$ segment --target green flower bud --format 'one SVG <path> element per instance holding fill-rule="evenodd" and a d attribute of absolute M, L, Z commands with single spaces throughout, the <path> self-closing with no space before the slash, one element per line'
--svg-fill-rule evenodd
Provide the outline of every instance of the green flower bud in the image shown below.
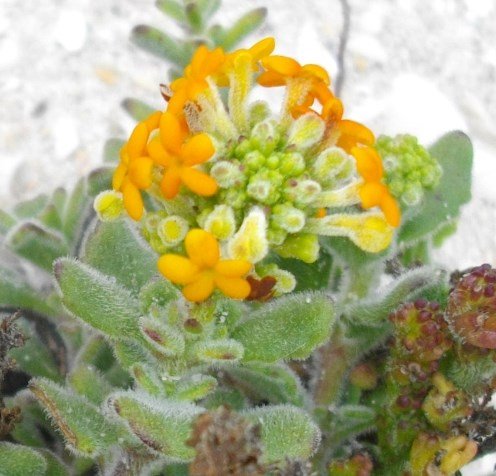
<path fill-rule="evenodd" d="M 204 228 L 215 236 L 221 240 L 225 240 L 229 238 L 234 234 L 236 225 L 234 213 L 233 209 L 230 206 L 221 204 L 216 206 L 212 212 L 206 217 Z"/>
<path fill-rule="evenodd" d="M 174 246 L 180 243 L 185 237 L 188 231 L 189 227 L 187 221 L 183 218 L 179 216 L 170 216 L 163 219 L 158 223 L 157 229 L 157 233 L 160 238 L 162 242 L 165 246 Z"/>
<path fill-rule="evenodd" d="M 284 242 L 287 237 L 288 233 L 284 230 L 274 225 L 270 226 L 267 232 L 267 238 L 270 244 L 273 245 L 280 245 Z"/>
<path fill-rule="evenodd" d="M 278 134 L 275 121 L 272 119 L 268 119 L 255 125 L 252 131 L 250 143 L 261 152 L 268 155 L 274 151 L 279 141 L 279 134 Z"/>
<path fill-rule="evenodd" d="M 268 103 L 264 101 L 255 101 L 249 108 L 249 113 L 248 111 L 249 121 L 252 126 L 258 123 L 263 121 L 270 116 L 271 112 Z"/>
<path fill-rule="evenodd" d="M 307 179 L 296 181 L 291 181 L 285 189 L 285 194 L 287 198 L 297 204 L 302 205 L 307 205 L 313 203 L 319 196 L 321 191 L 321 187 L 319 183 L 313 180 Z"/>
<path fill-rule="evenodd" d="M 290 233 L 296 233 L 304 227 L 306 218 L 304 212 L 290 205 L 286 204 L 276 205 L 273 209 L 272 219 L 275 224 L 279 227 L 285 230 Z"/>
<path fill-rule="evenodd" d="M 101 221 L 112 221 L 118 219 L 124 210 L 122 193 L 111 190 L 106 190 L 96 196 L 94 202 L 94 208 L 98 216 Z"/>
<path fill-rule="evenodd" d="M 306 114 L 300 117 L 295 121 L 293 123 L 289 131 L 288 138 L 288 146 L 295 146 L 302 149 L 306 149 L 315 144 L 322 138 L 325 128 L 325 122 L 316 115 L 309 113 L 311 114 Z"/>
<path fill-rule="evenodd" d="M 354 170 L 354 159 L 346 153 L 343 149 L 336 147 L 331 147 L 319 154 L 312 166 L 312 172 L 315 178 L 321 183 L 327 185 L 332 185 L 336 182 L 344 181 L 350 177 Z"/>
<path fill-rule="evenodd" d="M 243 164 L 249 169 L 253 171 L 257 171 L 261 169 L 265 163 L 265 156 L 261 152 L 257 151 L 251 151 L 247 153 L 243 160 Z"/>
<path fill-rule="evenodd" d="M 228 243 L 228 247 L 229 255 L 234 259 L 242 259 L 254 263 L 262 260 L 268 254 L 267 225 L 266 218 L 262 209 L 255 206 L 244 219 L 242 224 L 236 234 L 232 237 Z"/>
<path fill-rule="evenodd" d="M 281 155 L 281 161 L 280 165 L 279 170 L 283 175 L 290 177 L 299 175 L 303 173 L 305 169 L 305 161 L 303 156 L 298 152 L 287 152 Z"/>
<path fill-rule="evenodd" d="M 294 258 L 299 259 L 307 263 L 312 263 L 316 261 L 318 257 L 320 248 L 317 235 L 312 234 L 298 234 L 289 236 L 282 245 L 276 248 L 276 252 L 283 258 Z"/>
<path fill-rule="evenodd" d="M 220 161 L 215 163 L 210 171 L 210 174 L 216 181 L 221 188 L 227 188 L 235 186 L 240 183 L 244 180 L 244 176 L 238 164 L 236 163 L 225 161 Z"/>

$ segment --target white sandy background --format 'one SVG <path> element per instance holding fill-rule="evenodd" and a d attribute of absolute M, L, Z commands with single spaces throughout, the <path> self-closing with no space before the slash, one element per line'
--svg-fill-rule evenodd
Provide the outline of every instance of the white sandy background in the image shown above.
<path fill-rule="evenodd" d="M 123 97 L 137 97 L 160 107 L 161 101 L 157 84 L 166 80 L 167 64 L 130 44 L 129 33 L 134 24 L 144 23 L 179 33 L 154 6 L 152 0 L 0 0 L 0 207 L 7 207 L 19 200 L 53 189 L 57 185 L 70 184 L 100 163 L 103 144 L 109 136 L 126 137 L 134 124 L 119 105 Z M 350 0 L 351 26 L 346 57 L 346 77 L 342 94 L 348 117 L 364 122 L 378 133 L 414 133 L 427 145 L 449 129 L 460 129 L 471 135 L 475 148 L 473 199 L 463 212 L 458 231 L 436 255 L 438 262 L 450 268 L 464 267 L 485 262 L 496 263 L 496 0 Z M 215 19 L 225 25 L 249 8 L 265 5 L 269 10 L 267 25 L 252 40 L 268 35 L 276 36 L 278 54 L 290 54 L 303 62 L 317 62 L 328 68 L 334 77 L 337 71 L 336 55 L 343 22 L 341 4 L 338 0 L 224 0 L 223 11 Z M 494 458 L 465 469 L 464 475 L 493 475 Z"/>

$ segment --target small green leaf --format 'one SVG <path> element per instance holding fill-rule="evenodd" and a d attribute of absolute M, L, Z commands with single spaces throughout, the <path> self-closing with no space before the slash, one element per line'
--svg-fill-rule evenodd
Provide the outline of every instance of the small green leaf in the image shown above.
<path fill-rule="evenodd" d="M 137 121 L 143 121 L 154 112 L 157 110 L 153 107 L 140 100 L 132 98 L 127 98 L 122 101 L 122 106 L 131 117 Z"/>
<path fill-rule="evenodd" d="M 151 395 L 156 396 L 166 396 L 166 390 L 165 386 L 157 374 L 156 369 L 147 364 L 137 363 L 131 366 L 130 371 L 139 387 Z"/>
<path fill-rule="evenodd" d="M 426 192 L 419 212 L 408 221 L 402 225 L 399 234 L 399 241 L 408 242 L 419 239 L 438 230 L 443 225 L 450 222 L 459 215 L 461 206 L 471 200 L 471 178 L 473 150 L 470 140 L 464 133 L 457 131 L 446 134 L 429 149 L 429 153 L 440 162 L 443 172 L 438 188 Z"/>
<path fill-rule="evenodd" d="M 68 377 L 68 382 L 73 389 L 80 395 L 84 396 L 92 403 L 96 405 L 100 405 L 111 391 L 112 387 L 99 371 L 94 366 L 86 364 L 81 364 L 73 368 Z"/>
<path fill-rule="evenodd" d="M 199 343 L 195 348 L 195 354 L 200 361 L 211 364 L 219 364 L 227 362 L 236 362 L 243 357 L 244 350 L 242 344 L 236 340 L 230 339 L 219 339 L 217 340 L 210 340 Z"/>
<path fill-rule="evenodd" d="M 175 64 L 182 66 L 186 66 L 189 59 L 185 54 L 185 52 L 181 45 L 180 41 L 171 37 L 158 29 L 144 25 L 137 25 L 132 32 L 132 40 L 136 45 L 158 57 L 172 62 Z"/>
<path fill-rule="evenodd" d="M 111 138 L 106 141 L 104 146 L 103 155 L 103 161 L 106 163 L 114 163 L 118 162 L 120 158 L 119 154 L 122 147 L 125 143 L 125 141 L 121 139 L 115 138 Z"/>
<path fill-rule="evenodd" d="M 201 33 L 204 27 L 204 22 L 201 11 L 197 2 L 195 0 L 186 2 L 185 7 L 186 17 L 190 28 L 193 33 Z"/>
<path fill-rule="evenodd" d="M 218 384 L 216 379 L 212 376 L 199 374 L 193 374 L 182 378 L 177 384 L 174 396 L 177 400 L 194 401 L 199 400 L 204 398 L 215 390 Z"/>
<path fill-rule="evenodd" d="M 14 209 L 14 213 L 18 218 L 23 219 L 35 218 L 43 209 L 47 205 L 48 201 L 48 195 L 42 194 L 32 199 L 21 202 L 16 205 Z"/>
<path fill-rule="evenodd" d="M 91 171 L 87 177 L 87 191 L 89 196 L 94 197 L 103 191 L 111 188 L 112 181 L 112 177 L 114 170 L 112 167 L 101 167 Z"/>
<path fill-rule="evenodd" d="M 124 288 L 111 279 L 92 268 L 80 262 L 67 258 L 61 258 L 55 263 L 54 270 L 62 295 L 62 303 L 70 312 L 92 327 L 104 333 L 117 339 L 139 337 L 138 318 L 140 314 L 138 301 Z"/>
<path fill-rule="evenodd" d="M 46 476 L 47 462 L 43 456 L 36 451 L 28 447 L 6 442 L 0 442 L 0 474 L 4 476 Z"/>
<path fill-rule="evenodd" d="M 230 51 L 247 36 L 262 25 L 267 15 L 267 9 L 263 7 L 261 8 L 257 8 L 246 13 L 235 22 L 234 25 L 224 31 L 221 38 L 220 44 L 226 51 Z"/>
<path fill-rule="evenodd" d="M 150 345 L 153 349 L 168 357 L 179 356 L 183 354 L 185 349 L 185 341 L 182 333 L 177 329 L 160 320 L 153 318 L 145 317 L 140 317 L 139 326 L 142 334 L 144 338 Z"/>
<path fill-rule="evenodd" d="M 95 457 L 111 445 L 116 444 L 123 429 L 109 420 L 92 404 L 85 398 L 74 393 L 46 379 L 36 378 L 30 382 L 29 387 L 31 391 L 40 402 L 49 414 L 53 423 L 64 437 L 66 444 L 77 454 Z"/>
<path fill-rule="evenodd" d="M 179 291 L 167 280 L 159 277 L 150 281 L 141 288 L 139 296 L 140 303 L 143 314 L 149 313 L 153 315 L 158 314 L 162 311 L 166 311 L 170 303 L 177 300 L 179 296 Z"/>
<path fill-rule="evenodd" d="M 269 464 L 283 461 L 287 459 L 299 459 L 306 460 L 314 454 L 320 443 L 320 430 L 307 413 L 295 407 L 288 405 L 257 407 L 240 414 L 252 422 L 261 426 L 261 435 L 264 451 L 263 455 L 265 462 Z"/>
<path fill-rule="evenodd" d="M 303 406 L 304 402 L 304 391 L 295 373 L 288 367 L 282 364 L 271 365 L 255 362 L 241 366 L 237 366 L 230 369 L 228 367 L 225 371 L 229 376 L 232 386 L 242 390 L 252 400 L 260 400 L 267 401 L 274 404 L 281 403 L 289 403 L 298 406 Z"/>
<path fill-rule="evenodd" d="M 221 0 L 197 0 L 198 7 L 200 10 L 203 18 L 205 22 L 207 21 L 217 12 L 221 5 Z"/>
<path fill-rule="evenodd" d="M 186 23 L 186 17 L 183 6 L 175 0 L 157 0 L 156 3 L 157 8 L 167 15 L 175 20 L 180 23 Z"/>
<path fill-rule="evenodd" d="M 141 345 L 131 340 L 121 340 L 113 343 L 115 357 L 124 369 L 131 369 L 135 363 L 139 363 L 146 364 L 152 367 L 156 364 L 150 352 Z"/>
<path fill-rule="evenodd" d="M 334 411 L 331 418 L 331 429 L 329 433 L 333 445 L 338 445 L 344 441 L 360 434 L 371 430 L 375 427 L 376 413 L 372 408 L 366 406 L 356 405 L 343 405 Z"/>
<path fill-rule="evenodd" d="M 82 229 L 85 219 L 87 219 L 88 213 L 92 213 L 92 201 L 88 199 L 86 191 L 86 180 L 82 177 L 77 183 L 66 203 L 63 216 L 63 232 L 71 243 Z"/>
<path fill-rule="evenodd" d="M 70 473 L 67 467 L 55 454 L 48 450 L 44 449 L 39 449 L 40 452 L 44 457 L 47 463 L 46 476 L 67 476 L 72 473 Z"/>
<path fill-rule="evenodd" d="M 45 208 L 40 214 L 38 218 L 41 223 L 47 227 L 54 229 L 58 231 L 62 231 L 62 221 L 61 217 L 58 212 L 58 210 L 54 203 L 49 203 Z"/>
<path fill-rule="evenodd" d="M 156 255 L 147 244 L 125 220 L 111 222 L 99 222 L 95 230 L 88 238 L 86 242 L 82 260 L 105 275 L 115 278 L 116 282 L 125 287 L 133 294 L 137 294 L 142 286 L 157 274 Z"/>
<path fill-rule="evenodd" d="M 32 262 L 43 269 L 50 271 L 54 260 L 59 257 L 68 254 L 68 249 L 66 241 L 62 235 L 54 231 L 48 229 L 39 224 L 32 222 L 25 222 L 11 230 L 6 240 L 7 246 L 21 256 Z"/>
<path fill-rule="evenodd" d="M 302 359 L 308 357 L 315 348 L 320 345 L 329 337 L 335 318 L 334 306 L 329 298 L 324 293 L 303 293 L 282 297 L 254 311 L 248 319 L 240 324 L 233 332 L 232 337 L 242 343 L 245 348 L 244 362 L 256 360 L 271 363 L 284 359 Z"/>
<path fill-rule="evenodd" d="M 16 223 L 16 219 L 6 212 L 0 209 L 0 235 L 5 235 Z"/>
<path fill-rule="evenodd" d="M 109 400 L 109 406 L 127 423 L 129 430 L 141 440 L 153 452 L 164 455 L 177 462 L 190 460 L 194 455 L 194 450 L 185 443 L 190 436 L 192 423 L 195 417 L 204 411 L 204 409 L 189 403 L 180 403 L 163 399 L 159 400 L 150 397 L 145 394 L 130 391 L 115 393 Z"/>

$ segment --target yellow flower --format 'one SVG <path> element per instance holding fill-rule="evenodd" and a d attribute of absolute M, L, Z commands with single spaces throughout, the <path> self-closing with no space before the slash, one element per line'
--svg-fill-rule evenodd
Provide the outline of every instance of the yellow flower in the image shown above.
<path fill-rule="evenodd" d="M 208 135 L 204 133 L 197 134 L 188 139 L 188 128 L 184 121 L 167 111 L 163 113 L 159 123 L 160 132 L 147 144 L 147 152 L 155 164 L 164 167 L 165 171 L 160 185 L 164 198 L 171 199 L 177 195 L 182 183 L 193 192 L 202 196 L 210 196 L 216 193 L 218 187 L 216 181 L 205 173 L 194 168 L 195 165 L 201 164 L 209 160 L 215 152 L 212 142 Z"/>
<path fill-rule="evenodd" d="M 366 209 L 379 206 L 383 212 L 389 224 L 394 227 L 399 226 L 401 218 L 401 212 L 398 203 L 390 193 L 388 189 L 381 181 L 383 177 L 383 168 L 381 158 L 373 147 L 353 147 L 352 154 L 356 160 L 356 166 L 358 172 L 365 182 L 361 187 L 359 193 L 361 201 L 362 207 Z"/>
<path fill-rule="evenodd" d="M 210 297 L 216 287 L 226 296 L 236 299 L 245 299 L 249 294 L 251 289 L 249 283 L 244 277 L 252 269 L 252 264 L 244 260 L 221 260 L 219 244 L 213 235 L 201 229 L 195 229 L 188 232 L 185 239 L 185 246 L 188 258 L 174 254 L 162 255 L 158 262 L 158 267 L 161 273 L 172 282 L 184 286 L 182 290 L 183 294 L 189 301 L 198 302 L 203 301 Z"/>
<path fill-rule="evenodd" d="M 173 81 L 170 87 L 173 93 L 168 105 L 168 111 L 177 114 L 182 114 L 184 106 L 188 101 L 195 101 L 199 95 L 203 93 L 209 86 L 207 81 L 207 77 L 212 76 L 219 71 L 225 60 L 225 53 L 221 48 L 217 48 L 211 51 L 203 44 L 196 51 L 192 58 L 191 63 L 184 69 L 184 76 Z"/>
<path fill-rule="evenodd" d="M 114 173 L 112 184 L 114 190 L 122 192 L 123 196 L 124 207 L 133 220 L 139 220 L 142 216 L 144 209 L 143 202 L 140 191 L 150 187 L 152 180 L 152 170 L 153 164 L 152 160 L 147 153 L 147 144 L 151 132 L 158 127 L 162 114 L 161 112 L 157 111 L 141 122 L 135 127 L 128 141 L 122 148 L 120 152 L 120 162 Z"/>

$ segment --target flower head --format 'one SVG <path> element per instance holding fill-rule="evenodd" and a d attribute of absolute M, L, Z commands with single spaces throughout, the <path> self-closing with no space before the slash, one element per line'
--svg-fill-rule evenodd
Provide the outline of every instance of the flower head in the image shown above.
<path fill-rule="evenodd" d="M 194 302 L 203 301 L 211 296 L 216 287 L 226 296 L 236 299 L 245 299 L 250 293 L 250 285 L 244 277 L 252 267 L 251 263 L 245 260 L 221 260 L 219 244 L 213 235 L 201 229 L 195 229 L 188 232 L 185 239 L 185 246 L 188 257 L 175 254 L 165 254 L 159 258 L 158 267 L 161 273 L 172 282 L 184 286 L 182 292 L 187 299 Z"/>

